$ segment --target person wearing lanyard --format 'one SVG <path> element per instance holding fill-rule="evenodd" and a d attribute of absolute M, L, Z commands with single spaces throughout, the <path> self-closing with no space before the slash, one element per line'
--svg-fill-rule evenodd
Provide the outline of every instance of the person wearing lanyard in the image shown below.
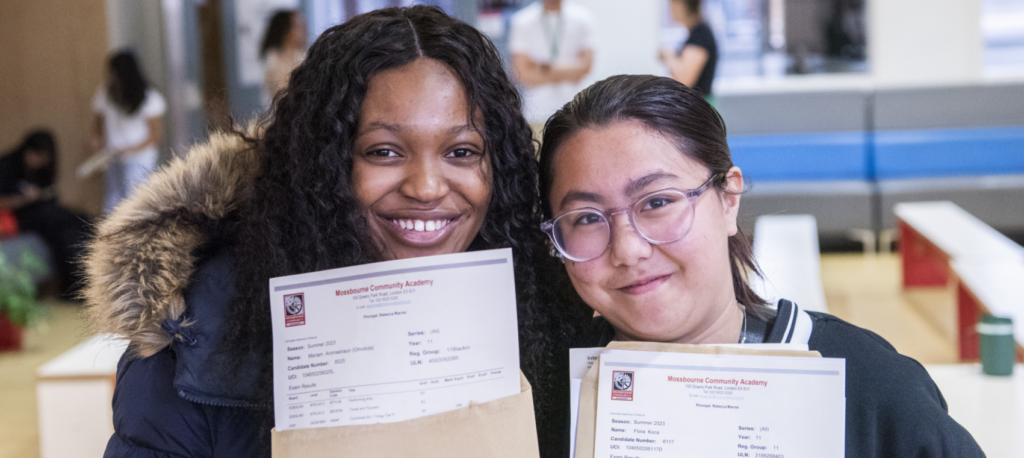
<path fill-rule="evenodd" d="M 575 95 L 580 88 L 579 84 L 591 70 L 593 58 L 592 34 L 593 20 L 588 10 L 574 3 L 560 0 L 540 0 L 517 12 L 511 19 L 510 38 L 510 49 L 516 77 L 524 87 L 524 114 L 535 128 Z"/>

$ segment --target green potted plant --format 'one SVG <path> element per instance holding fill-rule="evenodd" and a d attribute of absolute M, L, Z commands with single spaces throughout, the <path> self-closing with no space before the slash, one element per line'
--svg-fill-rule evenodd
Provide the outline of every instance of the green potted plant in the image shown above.
<path fill-rule="evenodd" d="M 18 350 L 22 348 L 23 328 L 33 321 L 39 314 L 41 310 L 36 300 L 37 289 L 33 276 L 45 271 L 45 267 L 40 259 L 29 251 L 22 251 L 21 260 L 19 264 L 10 263 L 4 253 L 0 252 L 0 351 L 7 350 Z"/>

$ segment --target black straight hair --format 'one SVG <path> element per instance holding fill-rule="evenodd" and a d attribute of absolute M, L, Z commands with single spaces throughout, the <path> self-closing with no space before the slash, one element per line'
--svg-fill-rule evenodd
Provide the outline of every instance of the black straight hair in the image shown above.
<path fill-rule="evenodd" d="M 260 56 L 265 57 L 268 52 L 273 49 L 280 49 L 283 45 L 285 40 L 293 25 L 296 11 L 292 10 L 277 10 L 271 17 L 266 31 L 263 37 L 260 48 Z"/>
<path fill-rule="evenodd" d="M 46 188 L 52 186 L 55 182 L 57 166 L 57 148 L 55 138 L 51 131 L 44 129 L 37 129 L 27 134 L 20 145 L 6 156 L 11 158 L 10 165 L 15 168 L 14 173 L 18 178 L 26 181 L 39 188 Z M 50 160 L 45 167 L 35 170 L 29 170 L 25 165 L 25 155 L 29 150 L 43 153 L 48 155 Z"/>
<path fill-rule="evenodd" d="M 680 153 L 708 168 L 714 178 L 713 185 L 718 192 L 725 192 L 726 176 L 733 164 L 726 136 L 726 126 L 720 115 L 699 93 L 670 78 L 647 75 L 618 75 L 600 81 L 585 89 L 550 118 L 545 125 L 540 156 L 540 190 L 543 212 L 546 219 L 553 217 L 550 196 L 555 172 L 552 167 L 555 155 L 564 142 L 583 129 L 603 127 L 619 121 L 635 120 L 672 141 Z M 761 275 L 754 259 L 750 242 L 740 229 L 736 235 L 729 237 L 729 253 L 734 292 L 738 302 L 759 312 L 757 307 L 766 305 L 765 300 L 752 290 L 747 281 L 747 275 Z"/>
<path fill-rule="evenodd" d="M 701 10 L 702 10 L 701 6 L 703 0 L 671 0 L 673 1 L 677 1 L 683 4 L 688 11 L 693 14 L 701 14 Z"/>
<path fill-rule="evenodd" d="M 141 71 L 133 52 L 127 50 L 123 50 L 114 54 L 109 61 L 109 69 L 113 78 L 108 89 L 108 95 L 112 102 L 125 113 L 130 115 L 136 113 L 144 101 L 149 84 Z"/>

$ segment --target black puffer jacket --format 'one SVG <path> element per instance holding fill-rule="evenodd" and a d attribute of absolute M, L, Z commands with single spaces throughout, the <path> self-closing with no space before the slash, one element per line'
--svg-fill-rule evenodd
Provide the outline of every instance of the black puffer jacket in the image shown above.
<path fill-rule="evenodd" d="M 259 388 L 268 386 L 270 369 L 264 361 L 269 348 L 245 354 L 226 341 L 236 293 L 231 241 L 229 235 L 215 234 L 217 225 L 251 197 L 258 161 L 239 136 L 214 134 L 208 143 L 193 148 L 186 158 L 173 161 L 151 179 L 98 226 L 97 237 L 87 246 L 85 294 L 96 331 L 124 336 L 130 342 L 129 351 L 119 364 L 113 407 L 115 432 L 107 448 L 108 457 L 158 457 L 269 456 L 269 429 L 273 426 L 271 402 Z M 557 323 L 579 322 L 546 317 L 575 304 L 584 318 L 592 313 L 576 299 L 561 264 L 545 263 L 534 267 L 536 278 L 544 278 L 539 300 L 559 307 L 541 307 L 534 326 L 520 326 L 520 345 L 545 339 L 543 355 L 533 361 L 546 361 L 548 367 L 523 368 L 534 389 L 542 456 L 562 456 L 568 451 L 567 412 L 557 401 L 568 397 L 567 351 L 585 341 Z"/>
<path fill-rule="evenodd" d="M 178 320 L 165 319 L 163 325 L 167 331 L 182 337 L 150 357 L 142 358 L 126 353 L 119 364 L 113 402 L 115 434 L 110 438 L 105 457 L 243 457 L 268 456 L 266 425 L 271 425 L 272 411 L 270 406 L 259 401 L 253 388 L 261 372 L 256 357 L 248 363 L 228 360 L 245 356 L 219 351 L 234 290 L 232 262 L 228 250 L 220 249 L 209 259 L 202 261 L 185 293 L 186 311 Z M 191 326 L 180 326 L 191 321 Z"/>

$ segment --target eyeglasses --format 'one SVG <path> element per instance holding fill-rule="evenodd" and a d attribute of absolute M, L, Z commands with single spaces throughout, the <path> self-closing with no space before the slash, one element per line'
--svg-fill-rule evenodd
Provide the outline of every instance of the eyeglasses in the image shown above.
<path fill-rule="evenodd" d="M 652 244 L 670 243 L 681 239 L 692 229 L 695 212 L 696 199 L 706 191 L 720 175 L 714 175 L 696 189 L 684 190 L 671 188 L 652 192 L 641 197 L 629 207 L 622 207 L 604 210 L 585 208 L 567 212 L 541 224 L 541 230 L 548 235 L 561 255 L 573 261 L 583 262 L 601 257 L 611 244 L 611 218 L 617 214 L 626 213 L 632 227 L 643 239 Z"/>

